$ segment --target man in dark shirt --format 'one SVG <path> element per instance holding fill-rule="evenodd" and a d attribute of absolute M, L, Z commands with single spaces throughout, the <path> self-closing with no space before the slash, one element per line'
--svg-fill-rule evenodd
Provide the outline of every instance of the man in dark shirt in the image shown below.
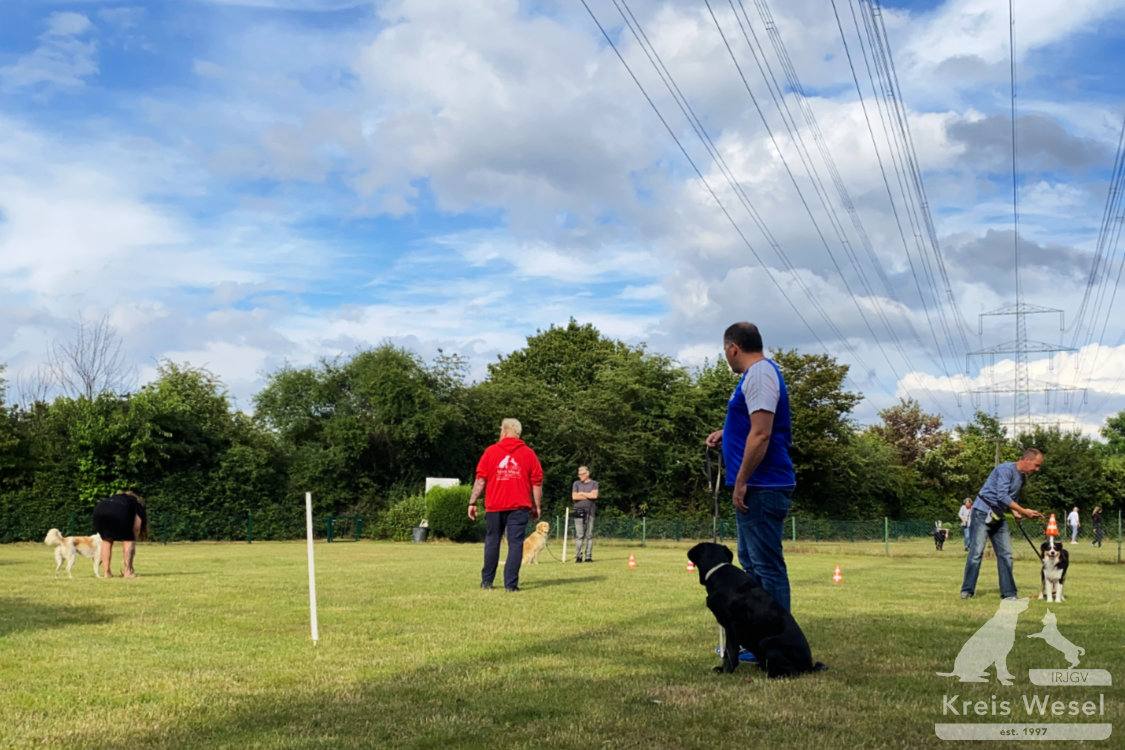
<path fill-rule="evenodd" d="M 598 482 L 590 479 L 589 469 L 585 466 L 580 466 L 577 471 L 578 479 L 572 484 L 572 498 L 574 506 L 576 556 L 576 562 L 581 563 L 585 554 L 585 562 L 592 562 L 592 548 L 593 526 L 596 501 L 598 497 Z"/>

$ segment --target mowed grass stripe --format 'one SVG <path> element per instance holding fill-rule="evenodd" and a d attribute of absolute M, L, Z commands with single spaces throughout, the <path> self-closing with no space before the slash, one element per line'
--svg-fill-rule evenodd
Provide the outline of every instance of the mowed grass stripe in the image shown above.
<path fill-rule="evenodd" d="M 613 747 L 681 748 L 936 747 L 943 695 L 978 701 L 1014 688 L 960 682 L 934 674 L 950 671 L 961 644 L 997 610 L 995 563 L 985 561 L 976 600 L 957 599 L 964 557 L 957 545 L 938 553 L 927 542 L 895 543 L 888 559 L 879 544 L 797 543 L 788 552 L 795 613 L 826 672 L 794 680 L 769 681 L 745 665 L 733 675 L 712 675 L 718 634 L 696 574 L 685 572 L 687 542 L 635 546 L 598 541 L 592 565 L 560 564 L 560 546 L 553 540 L 540 565 L 524 566 L 519 594 L 479 590 L 480 545 L 363 543 L 316 544 L 320 645 L 310 641 L 305 545 L 297 542 L 141 544 L 137 580 L 97 580 L 77 567 L 75 580 L 54 579 L 52 551 L 41 544 L 0 546 L 0 746 L 24 748 L 52 744 L 152 748 Z M 1116 669 L 1125 680 L 1120 566 L 1098 564 L 1109 552 L 1075 548 L 1065 604 L 1051 605 L 1063 634 L 1086 649 L 1083 666 Z M 1008 667 L 1024 681 L 1019 691 L 1081 697 L 1091 689 L 1050 690 L 1025 684 L 1028 667 L 1065 667 L 1060 654 L 1029 634 L 1038 632 L 1047 604 L 1033 601 L 1020 620 Z M 1016 561 L 1017 581 L 1024 596 L 1038 591 L 1037 561 Z M 1104 691 L 1108 722 L 1121 719 L 1120 687 Z M 844 583 L 830 582 L 835 564 L 842 568 Z M 639 565 L 626 567 L 630 551 Z"/>

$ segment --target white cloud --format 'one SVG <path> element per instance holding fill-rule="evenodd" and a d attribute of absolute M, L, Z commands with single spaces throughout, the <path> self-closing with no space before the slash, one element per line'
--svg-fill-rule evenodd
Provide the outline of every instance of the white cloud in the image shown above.
<path fill-rule="evenodd" d="M 478 378 L 486 362 L 523 345 L 526 335 L 572 317 L 695 365 L 714 359 L 721 330 L 735 319 L 757 319 L 770 346 L 827 352 L 852 366 L 851 386 L 866 393 L 865 419 L 902 394 L 922 395 L 957 419 L 971 408 L 952 403 L 966 381 L 936 355 L 932 332 L 946 283 L 970 329 L 968 349 L 983 349 L 1011 336 L 1009 323 L 991 318 L 978 338 L 972 315 L 1012 302 L 1010 197 L 997 155 L 1006 123 L 1007 10 L 975 0 L 951 0 L 923 13 L 884 7 L 913 141 L 948 276 L 922 264 L 921 219 L 898 196 L 902 154 L 888 146 L 876 102 L 858 103 L 834 19 L 820 0 L 799 0 L 770 8 L 819 125 L 819 142 L 809 133 L 791 90 L 785 98 L 820 178 L 813 181 L 729 13 L 717 10 L 774 136 L 771 140 L 705 8 L 680 2 L 630 4 L 768 230 L 764 236 L 703 148 L 609 2 L 591 3 L 636 74 L 758 255 L 759 262 L 694 172 L 583 9 L 564 2 L 533 7 L 511 0 L 348 2 L 344 0 L 214 0 L 226 23 L 202 26 L 161 46 L 161 18 L 151 13 L 46 13 L 31 33 L 38 47 L 5 58 L 0 74 L 0 178 L 0 283 L 8 294 L 0 327 L 11 331 L 0 357 L 16 368 L 34 363 L 33 342 L 75 314 L 108 310 L 140 362 L 168 357 L 210 363 L 247 405 L 261 371 L 286 361 L 302 364 L 387 339 L 431 356 L 439 347 L 472 355 Z M 1106 189 L 1096 154 L 1113 152 L 1120 126 L 1113 80 L 1044 69 L 1038 56 L 1065 59 L 1077 34 L 1120 36 L 1123 1 L 1035 2 L 1017 6 L 1023 106 L 1088 158 L 1065 175 L 1029 163 L 1021 191 L 1027 301 L 1076 309 Z M 135 85 L 99 71 L 98 46 L 111 47 L 89 20 L 143 38 L 154 63 L 181 72 L 58 122 L 14 114 L 27 96 L 76 89 L 98 76 L 98 86 Z M 870 259 L 818 149 L 829 150 L 877 260 Z M 1107 397 L 1119 397 L 1108 364 L 1080 372 Z M 972 365 L 976 384 L 1003 376 L 977 362 Z M 1045 164 L 1065 163 L 1062 146 L 1040 149 Z M 876 162 L 867 117 L 881 146 Z M 774 73 L 782 73 L 762 32 Z"/>
<path fill-rule="evenodd" d="M 93 26 L 87 17 L 74 12 L 56 12 L 46 19 L 47 30 L 39 37 L 40 44 L 31 52 L 20 57 L 15 64 L 0 67 L 0 91 L 10 91 L 34 87 L 69 89 L 84 86 L 86 79 L 98 73 L 99 68 L 95 56 L 97 48 L 95 41 L 85 41 L 80 38 L 93 30 Z"/>

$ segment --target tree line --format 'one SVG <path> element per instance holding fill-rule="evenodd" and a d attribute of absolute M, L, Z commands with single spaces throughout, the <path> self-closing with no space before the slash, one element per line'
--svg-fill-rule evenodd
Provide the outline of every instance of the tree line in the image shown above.
<path fill-rule="evenodd" d="M 11 405 L 0 369 L 0 541 L 39 540 L 52 525 L 60 528 L 76 514 L 85 517 L 99 499 L 126 488 L 136 488 L 155 511 L 195 524 L 195 538 L 239 538 L 248 516 L 298 518 L 305 491 L 312 493 L 317 514 L 364 515 L 369 529 L 406 499 L 420 495 L 426 476 L 454 477 L 471 483 L 479 453 L 497 438 L 501 418 L 517 417 L 545 469 L 544 510 L 548 517 L 563 512 L 578 465 L 587 465 L 602 487 L 598 513 L 605 517 L 706 518 L 713 510 L 703 437 L 722 425 L 726 403 L 738 379 L 721 358 L 692 371 L 663 355 L 607 338 L 591 325 L 571 322 L 529 336 L 526 345 L 488 365 L 486 378 L 470 383 L 464 357 L 442 353 L 429 363 L 408 350 L 385 344 L 301 368 L 287 366 L 269 375 L 250 416 L 234 408 L 223 383 L 205 368 L 163 361 L 154 380 L 128 393 L 96 388 L 88 379 L 73 393 Z M 880 413 L 881 423 L 861 428 L 851 415 L 864 396 L 843 387 L 849 368 L 828 355 L 772 349 L 789 388 L 797 482 L 792 513 L 809 518 L 954 519 L 962 498 L 974 496 L 996 460 L 1013 460 L 1029 445 L 1043 449 L 1047 461 L 1025 491 L 1028 505 L 1038 509 L 1120 507 L 1125 491 L 1125 411 L 1107 419 L 1100 441 L 1054 428 L 1010 436 L 996 419 L 979 411 L 970 423 L 948 428 L 909 398 Z M 732 515 L 726 491 L 722 491 L 721 514 Z"/>

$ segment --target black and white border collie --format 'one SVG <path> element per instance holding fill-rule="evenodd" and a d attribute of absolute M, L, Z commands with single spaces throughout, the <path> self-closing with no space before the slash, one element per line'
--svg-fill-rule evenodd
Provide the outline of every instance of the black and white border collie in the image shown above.
<path fill-rule="evenodd" d="M 1043 558 L 1041 576 L 1042 589 L 1037 598 L 1046 598 L 1048 602 L 1058 602 L 1065 601 L 1063 594 L 1063 588 L 1069 563 L 1069 555 L 1066 549 L 1060 544 L 1056 544 L 1053 537 L 1049 537 L 1047 541 L 1042 543 L 1041 548 Z"/>

